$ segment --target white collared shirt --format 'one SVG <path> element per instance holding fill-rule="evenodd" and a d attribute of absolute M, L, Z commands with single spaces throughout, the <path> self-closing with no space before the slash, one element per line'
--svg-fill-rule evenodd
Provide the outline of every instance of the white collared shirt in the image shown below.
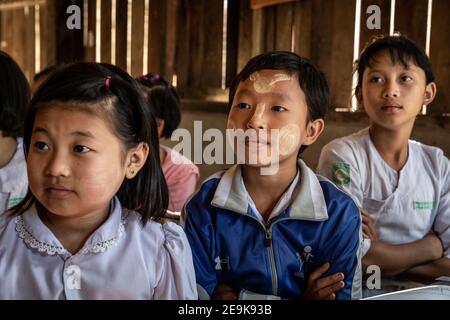
<path fill-rule="evenodd" d="M 190 247 L 182 228 L 174 223 L 168 222 L 161 224 L 150 220 L 142 228 L 141 216 L 135 212 L 122 208 L 118 199 L 115 198 L 108 218 L 88 239 L 81 250 L 73 255 L 66 250 L 59 241 L 40 219 L 34 206 L 21 215 L 7 219 L 0 219 L 0 299 L 185 299 L 197 299 L 195 276 Z"/>
<path fill-rule="evenodd" d="M 407 162 L 398 174 L 384 161 L 371 141 L 368 128 L 351 135 L 333 140 L 322 149 L 317 172 L 333 181 L 342 189 L 352 196 L 359 207 L 365 209 L 372 219 L 377 230 L 379 239 L 385 243 L 396 244 L 408 243 L 421 239 L 432 230 L 440 237 L 444 246 L 444 255 L 450 259 L 450 162 L 440 149 L 409 140 Z M 368 251 L 369 247 L 365 247 L 364 253 Z"/>
<path fill-rule="evenodd" d="M 17 204 L 25 197 L 28 186 L 26 163 L 23 147 L 23 138 L 17 138 L 17 145 L 16 150 L 10 162 L 3 167 L 0 168 L 0 216 L 9 208 Z"/>

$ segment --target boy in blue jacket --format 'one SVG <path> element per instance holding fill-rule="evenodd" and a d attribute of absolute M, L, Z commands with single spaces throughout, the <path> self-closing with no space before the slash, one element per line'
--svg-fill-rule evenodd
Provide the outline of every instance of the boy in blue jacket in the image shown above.
<path fill-rule="evenodd" d="M 361 293 L 360 252 L 361 235 L 359 210 L 350 197 L 340 190 L 330 181 L 315 175 L 298 156 L 309 145 L 313 144 L 324 129 L 324 118 L 329 102 L 329 90 L 323 74 L 307 60 L 291 52 L 268 52 L 252 58 L 232 82 L 229 95 L 230 109 L 228 117 L 228 129 L 235 133 L 233 141 L 237 158 L 243 161 L 227 170 L 216 174 L 205 181 L 200 189 L 185 206 L 182 218 L 187 236 L 191 245 L 200 297 L 219 299 L 251 298 L 268 299 L 288 298 L 327 299 L 358 299 Z"/>

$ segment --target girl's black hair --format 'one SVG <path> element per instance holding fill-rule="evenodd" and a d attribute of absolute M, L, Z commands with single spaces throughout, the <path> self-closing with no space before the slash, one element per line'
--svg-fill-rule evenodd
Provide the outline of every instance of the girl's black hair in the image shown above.
<path fill-rule="evenodd" d="M 115 72 L 117 67 L 95 63 L 79 62 L 67 66 L 52 73 L 35 94 L 30 104 L 25 121 L 24 146 L 26 157 L 30 146 L 31 136 L 35 118 L 40 108 L 47 106 L 58 107 L 78 107 L 83 111 L 99 115 L 108 120 L 114 132 L 122 142 L 127 151 L 141 142 L 147 143 L 149 147 L 149 155 L 143 167 L 133 179 L 125 179 L 116 195 L 124 207 L 139 212 L 142 216 L 143 225 L 147 222 L 149 218 L 156 219 L 164 215 L 168 206 L 168 188 L 160 165 L 159 152 L 159 143 L 155 119 L 151 114 L 143 96 L 137 89 L 138 85 L 133 78 L 123 71 L 119 74 Z M 28 193 L 22 202 L 10 210 L 12 214 L 20 214 L 27 210 L 37 200 L 28 188 Z"/>
<path fill-rule="evenodd" d="M 235 76 L 231 83 L 229 93 L 229 107 L 231 108 L 238 85 L 249 78 L 252 73 L 265 69 L 274 70 L 282 70 L 298 76 L 299 85 L 305 95 L 307 106 L 308 121 L 325 118 L 330 102 L 330 94 L 328 85 L 324 75 L 311 61 L 300 56 L 292 52 L 284 51 L 274 51 L 261 54 L 251 58 L 239 74 Z M 307 147 L 302 145 L 299 152 L 299 156 Z"/>
<path fill-rule="evenodd" d="M 26 110 L 30 100 L 30 87 L 24 74 L 17 64 L 7 53 L 0 51 L 0 130 L 4 136 L 15 138 L 23 136 L 23 122 Z"/>
<path fill-rule="evenodd" d="M 398 62 L 405 67 L 407 67 L 409 62 L 411 62 L 425 71 L 426 85 L 435 80 L 434 79 L 434 75 L 432 71 L 431 64 L 428 57 L 422 48 L 419 47 L 415 42 L 400 34 L 396 34 L 397 35 L 381 36 L 376 37 L 363 50 L 357 62 L 356 60 L 358 80 L 356 90 L 362 87 L 363 74 L 366 68 L 371 65 L 375 56 L 382 51 L 386 50 L 389 54 L 392 62 L 396 63 Z"/>
<path fill-rule="evenodd" d="M 161 75 L 149 73 L 149 74 L 135 78 L 143 87 L 147 97 L 147 99 L 154 115 L 158 118 L 164 120 L 164 128 L 161 137 L 170 138 L 174 130 L 179 126 L 181 119 L 180 102 L 180 98 L 175 88 L 171 85 Z"/>

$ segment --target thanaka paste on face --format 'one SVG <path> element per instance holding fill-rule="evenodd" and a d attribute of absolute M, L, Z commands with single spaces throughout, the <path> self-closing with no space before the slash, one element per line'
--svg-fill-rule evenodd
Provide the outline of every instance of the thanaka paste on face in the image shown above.
<path fill-rule="evenodd" d="M 278 140 L 279 142 L 279 154 L 283 156 L 288 155 L 293 152 L 296 148 L 300 140 L 300 129 L 298 125 L 294 124 L 288 124 L 280 129 Z"/>
<path fill-rule="evenodd" d="M 271 91 L 276 83 L 282 81 L 288 81 L 292 79 L 293 78 L 289 75 L 285 73 L 278 73 L 273 76 L 274 77 L 267 78 L 261 77 L 259 73 L 255 72 L 250 75 L 249 79 L 254 82 L 253 85 L 255 91 L 259 93 L 267 93 Z"/>
<path fill-rule="evenodd" d="M 252 121 L 254 119 L 258 119 L 262 118 L 263 115 L 265 110 L 266 104 L 264 103 L 257 103 L 255 111 L 252 117 Z"/>

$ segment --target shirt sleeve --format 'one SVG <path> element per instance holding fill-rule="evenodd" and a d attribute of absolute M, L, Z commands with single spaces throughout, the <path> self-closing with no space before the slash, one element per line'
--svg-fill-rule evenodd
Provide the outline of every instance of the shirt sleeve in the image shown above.
<path fill-rule="evenodd" d="M 202 211 L 206 210 L 197 196 L 190 200 L 184 208 L 181 217 L 181 223 L 184 227 L 188 240 L 191 245 L 197 284 L 200 299 L 210 299 L 219 282 L 213 262 L 213 257 L 218 255 L 215 254 L 214 235 L 214 230 L 209 219 L 209 214 Z"/>
<path fill-rule="evenodd" d="M 434 230 L 440 238 L 443 244 L 444 250 L 444 256 L 450 259 L 450 163 L 449 159 L 442 154 L 441 159 L 442 159 L 439 165 L 442 170 L 440 175 L 441 181 L 440 195 L 438 204 L 437 215 L 435 219 L 434 226 Z"/>
<path fill-rule="evenodd" d="M 154 299 L 158 300 L 167 299 L 185 300 L 192 299 L 197 299 L 196 283 L 191 250 L 187 239 L 181 227 L 171 222 L 167 222 L 162 225 L 165 236 L 165 240 L 159 254 L 159 259 L 161 267 L 163 271 L 154 292 Z"/>
<path fill-rule="evenodd" d="M 352 197 L 359 208 L 362 208 L 363 198 L 363 191 L 361 178 L 360 165 L 358 162 L 354 151 L 347 142 L 340 140 L 334 140 L 328 144 L 322 149 L 317 169 L 317 173 L 327 178 L 332 181 L 342 190 Z"/>

